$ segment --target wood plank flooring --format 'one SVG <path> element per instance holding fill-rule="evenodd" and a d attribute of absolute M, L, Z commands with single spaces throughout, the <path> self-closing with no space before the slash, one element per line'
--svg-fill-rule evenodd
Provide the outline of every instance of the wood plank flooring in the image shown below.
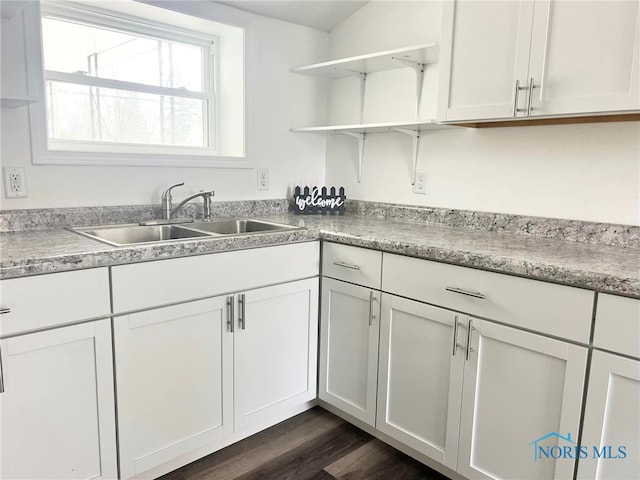
<path fill-rule="evenodd" d="M 204 479 L 227 480 L 362 480 L 368 479 L 393 480 L 447 480 L 445 477 L 373 437 L 320 407 L 316 407 L 286 421 L 163 476 L 160 480 L 189 480 Z"/>

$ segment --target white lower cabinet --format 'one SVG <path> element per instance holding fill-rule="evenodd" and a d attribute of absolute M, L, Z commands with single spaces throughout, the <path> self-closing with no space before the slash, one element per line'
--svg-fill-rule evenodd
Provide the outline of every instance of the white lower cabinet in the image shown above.
<path fill-rule="evenodd" d="M 157 477 L 309 408 L 316 395 L 319 246 L 317 242 L 304 243 L 165 260 L 112 267 L 116 393 L 118 416 L 120 472 L 122 479 Z M 291 262 L 291 268 L 276 268 L 286 261 Z"/>
<path fill-rule="evenodd" d="M 464 374 L 457 472 L 470 479 L 524 479 L 528 480 L 573 479 L 575 464 L 575 448 L 578 436 L 587 354 L 587 348 L 485 321 L 470 318 L 462 331 L 470 340 Z M 557 446 L 564 450 L 568 446 L 570 453 L 559 457 L 550 449 Z M 546 458 L 544 452 L 551 452 Z"/>
<path fill-rule="evenodd" d="M 125 315 L 114 319 L 116 372 L 121 478 L 162 474 L 177 468 L 176 459 L 196 451 L 210 453 L 241 437 L 271 425 L 279 415 L 316 397 L 316 379 L 318 278 L 303 280 Z"/>
<path fill-rule="evenodd" d="M 452 469 L 456 469 L 459 422 L 464 360 L 464 352 L 454 348 L 454 335 L 456 315 L 451 311 L 383 293 L 381 319 L 377 422 L 376 426 L 381 431 Z"/>
<path fill-rule="evenodd" d="M 372 289 L 328 278 L 322 278 L 322 291 L 320 358 L 318 395 L 320 399 L 365 422 L 371 426 L 375 425 L 378 365 L 379 318 L 380 306 L 379 300 L 380 292 Z"/>
<path fill-rule="evenodd" d="M 246 431 L 255 432 L 257 428 L 267 425 L 272 418 L 293 407 L 316 398 L 316 383 L 318 328 L 318 278 L 304 280 L 253 290 L 237 295 L 239 302 L 234 337 L 234 424 L 236 433 Z"/>
<path fill-rule="evenodd" d="M 0 394 L 1 427 L 0 432 L 0 479 L 113 479 L 117 478 L 115 425 L 110 321 L 106 319 L 3 339 L 0 343 L 1 351 L 3 390 Z"/>
<path fill-rule="evenodd" d="M 227 296 L 181 304 L 132 314 L 114 319 L 115 349 L 121 478 L 130 478 L 189 452 L 218 442 L 233 431 L 233 419 L 231 415 L 233 380 L 233 336 L 229 330 L 227 319 Z"/>
<path fill-rule="evenodd" d="M 640 478 L 640 300 L 599 293 L 598 298 L 593 343 L 595 348 L 592 355 L 585 409 L 581 447 L 581 455 L 578 461 L 578 479 L 583 480 L 623 480 Z"/>
<path fill-rule="evenodd" d="M 386 434 L 471 479 L 571 479 L 576 459 L 540 459 L 535 456 L 537 446 L 564 445 L 558 435 L 571 435 L 572 443 L 577 440 L 587 352 L 586 348 L 486 321 L 479 320 L 444 309 L 383 293 L 380 341 L 377 429 Z"/>
<path fill-rule="evenodd" d="M 623 480 L 640 478 L 640 463 L 637 456 L 640 451 L 640 360 L 628 358 L 595 350 L 592 357 L 581 446 L 583 454 L 578 462 L 578 478 L 582 480 Z"/>

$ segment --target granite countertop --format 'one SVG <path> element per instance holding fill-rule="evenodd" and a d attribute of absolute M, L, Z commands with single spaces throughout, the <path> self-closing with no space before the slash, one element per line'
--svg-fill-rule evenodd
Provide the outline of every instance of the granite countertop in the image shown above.
<path fill-rule="evenodd" d="M 304 225 L 306 229 L 301 230 L 220 237 L 129 247 L 114 247 L 66 230 L 58 229 L 0 233 L 0 279 L 85 268 L 123 264 L 167 258 L 322 239 L 352 245 L 532 278 L 617 294 L 640 297 L 640 248 L 593 244 L 521 234 L 488 231 L 433 223 L 416 222 L 351 214 L 342 217 L 300 216 L 289 213 L 254 217 L 294 225 Z"/>

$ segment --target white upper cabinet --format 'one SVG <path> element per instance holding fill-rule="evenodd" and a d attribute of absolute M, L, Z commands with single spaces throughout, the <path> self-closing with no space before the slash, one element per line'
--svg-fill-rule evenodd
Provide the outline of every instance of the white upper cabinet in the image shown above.
<path fill-rule="evenodd" d="M 499 119 L 559 115 L 578 115 L 609 112 L 626 112 L 640 109 L 638 75 L 639 68 L 638 49 L 640 3 L 636 0 L 608 1 L 588 1 L 544 0 L 500 2 L 468 1 L 446 2 L 443 20 L 443 32 L 440 119 L 446 121 Z"/>
<path fill-rule="evenodd" d="M 515 108 L 516 84 L 526 84 L 531 37 L 530 33 L 533 16 L 533 3 L 524 1 L 497 2 L 493 1 L 463 1 L 445 3 L 443 10 L 443 41 L 441 56 L 441 91 L 440 112 L 441 120 L 463 120 L 513 117 Z M 524 104 L 525 96 L 518 90 L 518 102 Z"/>
<path fill-rule="evenodd" d="M 531 115 L 545 115 L 633 110 L 640 108 L 638 88 L 639 53 L 638 49 L 640 1 L 636 0 L 610 1 L 584 1 L 536 0 L 535 5 L 529 75 L 535 86 L 533 91 Z"/>
<path fill-rule="evenodd" d="M 25 35 L 22 10 L 29 2 L 7 1 L 0 2 L 2 15 L 0 33 L 0 72 L 1 76 L 0 87 L 0 108 L 16 108 L 24 106 L 38 99 L 28 96 L 27 85 L 26 68 L 24 59 L 26 55 Z"/>

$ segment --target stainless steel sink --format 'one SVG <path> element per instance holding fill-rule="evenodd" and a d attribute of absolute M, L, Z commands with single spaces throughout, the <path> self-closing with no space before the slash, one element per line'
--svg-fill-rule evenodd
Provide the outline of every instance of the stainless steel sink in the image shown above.
<path fill-rule="evenodd" d="M 223 219 L 203 222 L 194 222 L 177 225 L 143 225 L 133 224 L 89 227 L 71 228 L 72 231 L 115 246 L 127 246 L 148 243 L 174 241 L 201 238 L 250 234 L 254 233 L 293 230 L 301 228 L 288 225 L 250 219 Z"/>
<path fill-rule="evenodd" d="M 211 236 L 209 233 L 188 229 L 181 226 L 170 225 L 143 226 L 135 224 L 128 225 L 102 226 L 96 227 L 74 228 L 72 230 L 83 235 L 117 246 L 130 245 L 134 245 L 144 243 L 159 242 Z"/>
<path fill-rule="evenodd" d="M 187 224 L 187 228 L 222 235 L 234 235 L 274 231 L 294 230 L 300 228 L 293 226 L 263 221 L 248 219 L 227 219 L 223 220 L 216 220 L 205 222 L 196 222 Z"/>

